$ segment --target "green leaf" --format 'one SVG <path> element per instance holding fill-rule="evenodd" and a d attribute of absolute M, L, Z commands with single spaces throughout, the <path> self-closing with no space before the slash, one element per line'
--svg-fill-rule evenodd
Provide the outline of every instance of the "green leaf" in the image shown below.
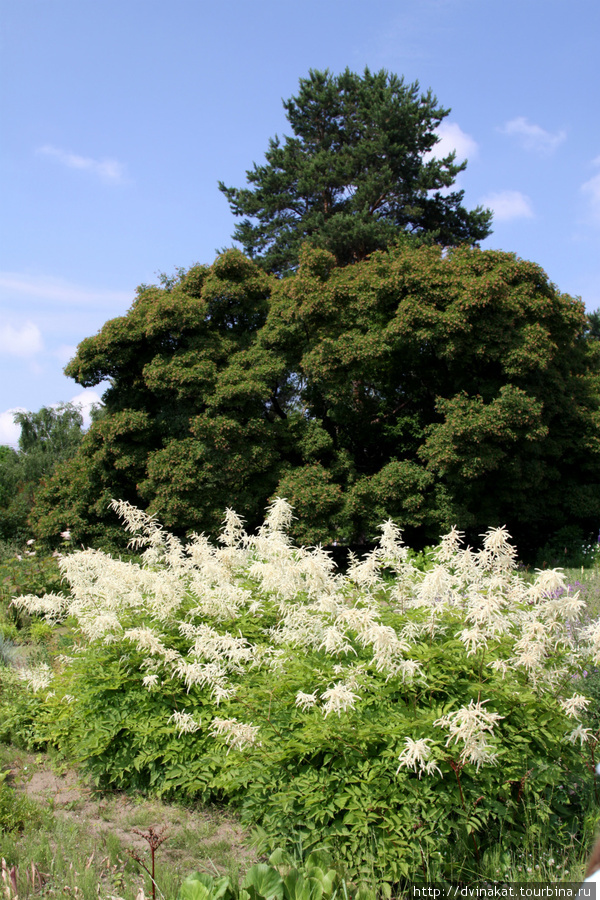
<path fill-rule="evenodd" d="M 259 900 L 260 897 L 264 900 L 282 900 L 283 896 L 284 886 L 283 880 L 275 868 L 266 864 L 256 864 L 249 869 L 241 886 L 248 891 L 252 900 Z"/>
<path fill-rule="evenodd" d="M 317 879 L 309 877 L 305 878 L 303 874 L 297 870 L 293 870 L 284 877 L 284 896 L 285 900 L 321 900 L 324 892 L 323 886 Z"/>

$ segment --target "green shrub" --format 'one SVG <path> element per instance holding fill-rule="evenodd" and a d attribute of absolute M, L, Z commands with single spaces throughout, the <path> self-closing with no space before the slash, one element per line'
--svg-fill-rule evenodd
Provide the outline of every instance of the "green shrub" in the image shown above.
<path fill-rule="evenodd" d="M 20 795 L 6 783 L 9 772 L 0 772 L 0 834 L 16 831 L 21 831 L 26 827 L 39 825 L 42 819 L 41 813 L 38 807 L 26 797 Z"/>
<path fill-rule="evenodd" d="M 13 622 L 0 620 L 0 640 L 9 641 L 13 643 L 17 643 L 19 636 L 19 632 L 16 626 Z"/>
<path fill-rule="evenodd" d="M 50 556 L 41 556 L 36 554 L 31 556 L 15 555 L 3 560 L 0 566 L 0 608 L 7 609 L 15 597 L 26 594 L 42 594 L 62 591 L 63 586 L 61 574 L 57 558 Z"/>
<path fill-rule="evenodd" d="M 52 641 L 55 633 L 53 627 L 48 623 L 44 621 L 33 620 L 29 626 L 28 632 L 29 640 L 36 645 L 46 645 Z"/>
<path fill-rule="evenodd" d="M 137 544 L 146 548 L 141 562 L 122 562 L 94 549 L 68 555 L 59 562 L 73 595 L 25 596 L 16 601 L 20 609 L 56 622 L 69 615 L 77 624 L 79 645 L 51 671 L 47 665 L 19 673 L 32 691 L 6 691 L 0 699 L 10 733 L 36 746 L 46 741 L 80 763 L 98 785 L 238 803 L 244 820 L 262 826 L 266 846 L 328 847 L 356 882 L 388 884 L 437 874 L 445 879 L 472 879 L 492 852 L 518 850 L 534 820 L 559 843 L 582 828 L 593 787 L 589 766 L 598 736 L 582 723 L 589 701 L 572 678 L 600 663 L 600 625 L 579 623 L 584 603 L 566 589 L 561 572 L 548 570 L 529 583 L 516 573 L 515 553 L 503 528 L 488 532 L 481 551 L 463 550 L 457 531 L 445 537 L 423 572 L 413 564 L 392 522 L 384 524 L 379 545 L 363 561 L 353 559 L 342 577 L 322 549 L 294 549 L 286 535 L 292 512 L 284 501 L 276 500 L 257 536 L 247 536 L 238 517 L 228 510 L 218 549 L 196 535 L 187 547 L 129 504 L 116 504 Z"/>
<path fill-rule="evenodd" d="M 586 568 L 594 566 L 599 558 L 600 546 L 596 540 L 585 536 L 583 531 L 580 527 L 571 525 L 562 527 L 552 537 L 538 552 L 536 556 L 536 565 L 541 568 L 557 566 L 565 567 Z"/>

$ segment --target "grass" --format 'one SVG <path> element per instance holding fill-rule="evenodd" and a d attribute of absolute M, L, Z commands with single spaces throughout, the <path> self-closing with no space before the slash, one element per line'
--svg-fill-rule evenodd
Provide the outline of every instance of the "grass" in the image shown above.
<path fill-rule="evenodd" d="M 43 895 L 58 894 L 75 896 L 81 900 L 107 900 L 111 897 L 135 900 L 141 886 L 150 895 L 150 880 L 132 854 L 150 866 L 148 846 L 133 830 L 146 831 L 150 826 L 167 829 L 167 839 L 157 852 L 157 885 L 166 899 L 176 898 L 179 886 L 185 877 L 196 870 L 229 875 L 234 883 L 256 859 L 246 848 L 240 848 L 242 831 L 229 814 L 141 798 L 132 799 L 119 794 L 97 795 L 78 784 L 73 772 L 53 768 L 51 760 L 42 754 L 32 756 L 7 745 L 0 745 L 0 793 L 0 857 L 5 859 L 7 867 L 16 869 L 19 900 L 33 896 L 43 882 Z M 5 778 L 9 766 L 12 784 Z"/>

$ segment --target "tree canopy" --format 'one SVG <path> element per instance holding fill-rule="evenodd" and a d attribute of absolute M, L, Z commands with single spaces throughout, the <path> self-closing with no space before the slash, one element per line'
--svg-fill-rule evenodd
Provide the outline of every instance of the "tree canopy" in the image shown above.
<path fill-rule="evenodd" d="M 489 235 L 492 213 L 480 207 L 469 212 L 462 204 L 464 191 L 450 189 L 467 162 L 457 163 L 453 153 L 439 160 L 431 154 L 439 139 L 435 130 L 450 111 L 439 106 L 431 91 L 421 94 L 418 83 L 407 85 L 401 78 L 384 70 L 373 74 L 367 68 L 362 76 L 348 70 L 336 76 L 327 71 L 311 70 L 307 78 L 301 78 L 299 93 L 283 103 L 294 137 L 271 138 L 263 166 L 255 164 L 246 174 L 249 187 L 240 189 L 218 184 L 236 216 L 243 217 L 233 235 L 247 254 L 269 271 L 285 275 L 296 268 L 302 243 L 308 240 L 312 245 L 331 251 L 340 265 L 356 262 L 376 250 L 383 249 L 408 234 L 447 246 L 476 243 Z"/>
<path fill-rule="evenodd" d="M 0 447 L 0 537 L 6 540 L 21 539 L 29 536 L 28 517 L 41 481 L 51 476 L 57 464 L 73 456 L 83 437 L 83 420 L 80 410 L 72 404 L 62 404 L 56 407 L 42 407 L 38 412 L 22 411 L 14 414 L 14 420 L 21 428 L 17 451 L 7 447 Z"/>
<path fill-rule="evenodd" d="M 508 525 L 527 551 L 567 522 L 594 529 L 600 517 L 599 342 L 588 338 L 583 303 L 557 291 L 540 268 L 509 253 L 463 248 L 444 251 L 439 246 L 397 246 L 344 268 L 328 251 L 305 247 L 297 273 L 279 280 L 234 249 L 221 254 L 212 266 L 196 266 L 161 287 L 143 287 L 127 315 L 107 322 L 98 334 L 82 342 L 65 372 L 86 387 L 110 378 L 103 416 L 91 426 L 75 456 L 59 466 L 35 502 L 36 532 L 50 539 L 68 525 L 77 541 L 99 541 L 119 531 L 108 504 L 113 496 L 145 507 L 171 528 L 216 533 L 227 505 L 244 515 L 250 528 L 257 524 L 267 501 L 280 494 L 299 510 L 294 536 L 304 543 L 372 540 L 382 519 L 392 516 L 412 540 L 431 541 L 454 523 L 476 535 L 490 525 Z"/>

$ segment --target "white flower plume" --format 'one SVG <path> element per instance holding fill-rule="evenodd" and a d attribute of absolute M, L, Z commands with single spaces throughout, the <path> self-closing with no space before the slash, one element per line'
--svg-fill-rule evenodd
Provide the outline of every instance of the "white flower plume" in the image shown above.
<path fill-rule="evenodd" d="M 398 758 L 399 765 L 396 774 L 403 768 L 409 768 L 418 773 L 420 779 L 423 774 L 431 775 L 435 770 L 441 775 L 441 771 L 432 757 L 432 752 L 429 739 L 422 739 L 415 741 L 408 737 L 405 740 L 405 748 L 401 753 Z"/>
<path fill-rule="evenodd" d="M 437 720 L 433 724 L 448 731 L 449 735 L 446 742 L 446 748 L 453 744 L 462 744 L 460 755 L 460 761 L 464 764 L 468 762 L 475 764 L 478 771 L 483 763 L 492 764 L 496 762 L 496 754 L 492 753 L 487 737 L 493 735 L 494 726 L 504 717 L 498 714 L 487 711 L 483 705 L 488 701 L 475 701 L 471 700 L 468 707 L 464 707 Z"/>

